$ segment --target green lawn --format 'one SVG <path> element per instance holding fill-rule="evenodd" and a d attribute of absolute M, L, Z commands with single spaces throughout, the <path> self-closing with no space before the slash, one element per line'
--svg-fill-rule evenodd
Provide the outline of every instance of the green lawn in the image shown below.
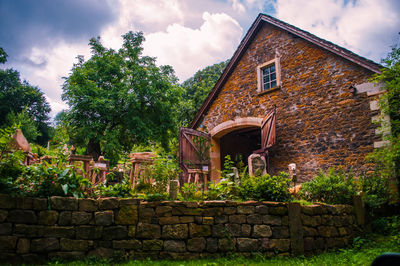
<path fill-rule="evenodd" d="M 255 255 L 254 258 L 235 257 L 215 259 L 208 259 L 188 261 L 151 260 L 139 261 L 130 261 L 119 263 L 95 260 L 89 260 L 72 262 L 63 264 L 56 261 L 51 262 L 47 265 L 52 265 L 56 264 L 73 266 L 78 265 L 157 265 L 174 265 L 178 266 L 201 265 L 207 266 L 228 265 L 295 265 L 370 265 L 374 258 L 385 252 L 400 252 L 400 236 L 390 236 L 370 235 L 368 238 L 355 241 L 355 245 L 350 248 L 341 250 L 334 252 L 328 252 L 318 255 L 310 257 L 283 257 L 267 258 Z"/>

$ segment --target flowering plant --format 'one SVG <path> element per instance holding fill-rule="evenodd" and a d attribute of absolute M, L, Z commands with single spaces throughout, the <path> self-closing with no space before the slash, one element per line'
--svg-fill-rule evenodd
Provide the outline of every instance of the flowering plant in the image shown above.
<path fill-rule="evenodd" d="M 16 184 L 21 194 L 28 196 L 46 197 L 49 196 L 66 196 L 83 197 L 83 192 L 86 187 L 89 187 L 90 181 L 75 173 L 72 168 L 68 167 L 59 168 L 59 167 L 43 163 L 38 165 L 28 166 L 21 177 L 17 179 Z"/>

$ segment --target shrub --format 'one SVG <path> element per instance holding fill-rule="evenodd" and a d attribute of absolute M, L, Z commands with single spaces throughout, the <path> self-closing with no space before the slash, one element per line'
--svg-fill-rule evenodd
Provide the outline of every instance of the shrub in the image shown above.
<path fill-rule="evenodd" d="M 379 175 L 379 172 L 375 172 L 370 175 L 362 175 L 359 180 L 362 193 L 362 197 L 364 201 L 367 205 L 373 209 L 376 209 L 388 203 L 390 198 L 389 180 L 387 177 Z"/>
<path fill-rule="evenodd" d="M 120 183 L 118 183 L 111 185 L 107 185 L 107 181 L 104 183 L 97 186 L 98 191 L 101 196 L 112 197 L 119 197 L 123 198 L 132 197 L 133 195 L 133 191 L 131 183 L 129 179 L 129 177 L 125 177 Z"/>
<path fill-rule="evenodd" d="M 239 187 L 236 183 L 231 181 L 227 179 L 222 179 L 219 183 L 213 182 L 209 183 L 208 187 L 208 191 L 206 193 L 206 198 L 209 200 L 219 200 L 236 199 L 238 198 L 240 193 L 239 188 Z"/>
<path fill-rule="evenodd" d="M 343 171 L 337 171 L 333 168 L 329 168 L 329 169 L 325 174 L 322 170 L 313 180 L 303 183 L 301 189 L 299 193 L 300 197 L 308 201 L 316 201 L 323 202 L 331 204 L 351 204 L 353 196 L 357 193 L 357 185 L 351 172 L 347 173 Z"/>
<path fill-rule="evenodd" d="M 400 216 L 394 216 L 390 217 L 381 217 L 373 220 L 371 224 L 372 226 L 373 232 L 386 235 L 396 235 L 400 237 Z"/>
<path fill-rule="evenodd" d="M 234 176 L 233 167 L 235 167 L 235 163 L 232 160 L 229 154 L 224 157 L 224 166 L 222 171 L 221 172 L 221 177 L 224 179 L 229 179 L 232 181 L 234 180 Z"/>
<path fill-rule="evenodd" d="M 18 187 L 20 194 L 27 196 L 47 197 L 52 196 L 73 196 L 77 198 L 84 196 L 84 189 L 90 186 L 89 180 L 77 174 L 73 169 L 68 167 L 62 168 L 53 165 L 49 165 L 46 163 L 36 165 L 28 166 L 22 175 L 22 176 L 17 179 L 16 184 Z"/>
<path fill-rule="evenodd" d="M 290 180 L 288 178 L 288 174 L 281 172 L 278 176 L 262 175 L 264 176 L 247 177 L 241 181 L 240 190 L 240 195 L 243 200 L 251 199 L 256 200 L 263 201 L 261 200 L 270 201 L 289 201 L 291 198 L 289 191 Z"/>
<path fill-rule="evenodd" d="M 153 194 L 161 194 L 166 192 L 170 181 L 171 180 L 177 179 L 180 170 L 177 164 L 173 159 L 166 157 L 157 156 L 154 160 L 153 164 L 146 167 L 144 177 L 139 180 L 139 184 L 135 187 L 135 191 L 140 193 Z M 151 183 L 148 182 L 151 181 Z"/>
<path fill-rule="evenodd" d="M 23 152 L 19 150 L 15 147 L 12 135 L 17 131 L 15 130 L 19 127 L 15 125 L 7 128 L 0 129 L 0 193 L 15 193 L 15 188 L 14 183 L 17 178 L 22 174 L 25 168 L 24 163 L 23 165 L 24 156 Z"/>
<path fill-rule="evenodd" d="M 178 199 L 181 200 L 204 200 L 205 198 L 205 196 L 202 191 L 201 184 L 190 183 L 185 183 L 184 185 L 180 187 L 180 192 L 178 195 Z"/>

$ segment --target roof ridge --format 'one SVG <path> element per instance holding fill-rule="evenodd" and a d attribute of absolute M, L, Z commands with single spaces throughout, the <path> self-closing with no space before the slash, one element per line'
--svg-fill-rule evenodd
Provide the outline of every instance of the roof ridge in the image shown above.
<path fill-rule="evenodd" d="M 309 32 L 266 14 L 260 13 L 259 14 L 246 33 L 244 37 L 241 41 L 223 72 L 211 91 L 210 92 L 195 116 L 189 127 L 196 128 L 203 114 L 209 106 L 216 96 L 219 90 L 232 71 L 237 62 L 242 55 L 262 24 L 261 22 L 265 22 L 291 33 L 322 48 L 327 50 L 337 55 L 371 71 L 376 73 L 380 73 L 380 69 L 384 67 L 373 61 L 359 55 L 349 50 L 317 36 Z"/>
<path fill-rule="evenodd" d="M 329 45 L 334 46 L 331 48 L 338 48 L 340 51 L 368 62 L 378 68 L 377 71 L 378 73 L 380 68 L 383 68 L 383 66 L 376 62 L 372 60 L 362 56 L 346 48 L 336 44 L 330 41 L 320 37 L 308 31 L 302 29 L 291 24 L 271 16 L 267 14 L 261 13 L 259 15 L 266 17 L 274 21 L 278 22 L 303 33 L 326 44 Z"/>

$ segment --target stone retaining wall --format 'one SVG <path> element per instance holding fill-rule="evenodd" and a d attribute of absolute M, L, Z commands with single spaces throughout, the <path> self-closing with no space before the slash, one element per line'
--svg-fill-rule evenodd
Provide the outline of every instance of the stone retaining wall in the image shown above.
<path fill-rule="evenodd" d="M 343 247 L 350 243 L 358 228 L 353 207 L 346 205 L 318 205 L 302 206 L 298 203 L 248 202 L 241 203 L 228 201 L 188 202 L 169 201 L 161 202 L 144 202 L 134 199 L 105 198 L 101 199 L 81 199 L 57 197 L 45 198 L 12 198 L 7 195 L 0 195 L 0 256 L 3 262 L 20 261 L 30 262 L 57 257 L 68 259 L 75 259 L 87 256 L 114 257 L 112 256 L 140 259 L 148 257 L 155 258 L 190 259 L 205 257 L 215 257 L 233 252 L 244 255 L 258 252 L 269 255 L 310 254 L 330 248 Z"/>

